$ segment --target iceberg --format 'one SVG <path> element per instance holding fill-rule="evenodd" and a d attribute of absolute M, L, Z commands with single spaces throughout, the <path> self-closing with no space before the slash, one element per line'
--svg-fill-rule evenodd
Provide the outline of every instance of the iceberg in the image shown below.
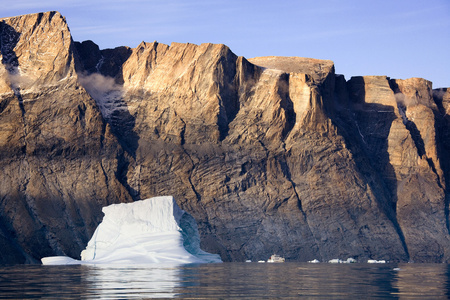
<path fill-rule="evenodd" d="M 384 260 L 378 260 L 370 259 L 366 262 L 372 264 L 377 264 L 381 263 L 382 264 L 387 262 Z"/>
<path fill-rule="evenodd" d="M 104 218 L 95 231 L 85 250 L 81 251 L 81 260 L 77 260 L 64 256 L 43 257 L 41 260 L 44 265 L 94 264 L 146 264 L 163 263 L 167 264 L 208 263 L 222 262 L 219 255 L 206 252 L 200 249 L 200 239 L 196 222 L 192 216 L 179 208 L 172 196 L 161 196 L 129 203 L 114 204 L 103 208 Z"/>
<path fill-rule="evenodd" d="M 334 264 L 338 263 L 345 263 L 343 264 L 348 263 L 346 264 L 352 263 L 356 263 L 357 261 L 353 258 L 349 257 L 351 258 L 347 258 L 347 260 L 336 259 L 332 259 L 327 262 L 330 263 Z"/>

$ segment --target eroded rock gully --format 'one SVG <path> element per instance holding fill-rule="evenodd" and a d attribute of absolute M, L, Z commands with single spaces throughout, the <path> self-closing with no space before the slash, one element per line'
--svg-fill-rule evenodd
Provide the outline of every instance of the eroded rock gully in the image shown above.
<path fill-rule="evenodd" d="M 226 45 L 142 43 L 135 48 L 121 47 L 102 51 L 92 42 L 74 43 L 65 20 L 57 11 L 0 19 L 1 66 L 0 72 L 0 263 L 36 262 L 44 256 L 65 254 L 77 258 L 102 218 L 101 207 L 111 203 L 127 202 L 159 195 L 173 195 L 182 209 L 188 211 L 198 221 L 203 250 L 221 254 L 223 260 L 266 259 L 273 251 L 291 260 L 331 259 L 353 257 L 360 260 L 371 258 L 393 261 L 449 262 L 448 198 L 449 158 L 449 94 L 446 89 L 432 90 L 430 82 L 417 78 L 398 80 L 382 76 L 353 77 L 349 80 L 335 74 L 333 62 L 295 57 L 268 57 L 249 59 L 236 56 Z"/>

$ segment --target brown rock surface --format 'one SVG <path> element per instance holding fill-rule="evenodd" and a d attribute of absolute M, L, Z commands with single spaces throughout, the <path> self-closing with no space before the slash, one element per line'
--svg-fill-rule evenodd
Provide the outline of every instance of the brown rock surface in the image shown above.
<path fill-rule="evenodd" d="M 391 200 L 395 215 L 394 221 L 398 223 L 401 234 L 404 238 L 411 261 L 439 261 L 448 260 L 448 251 L 449 241 L 447 220 L 448 216 L 445 192 L 445 180 L 444 171 L 441 166 L 439 157 L 447 158 L 445 154 L 438 155 L 438 148 L 439 140 L 435 129 L 437 125 L 435 121 L 440 115 L 432 95 L 431 83 L 423 79 L 413 78 L 405 80 L 391 80 L 385 77 L 365 76 L 349 80 L 350 96 L 355 103 L 353 111 L 357 117 L 355 123 L 364 145 L 363 150 L 368 152 L 371 164 L 382 177 Z"/>
<path fill-rule="evenodd" d="M 432 92 L 430 82 L 420 79 L 392 80 L 384 76 L 354 77 L 348 81 L 335 75 L 332 61 L 292 57 L 266 57 L 247 60 L 237 56 L 225 45 L 162 44 L 142 42 L 138 47 L 101 50 L 92 42 L 73 43 L 63 18 L 56 12 L 0 20 L 2 65 L 0 80 L 0 166 L 0 245 L 3 250 L 0 262 L 21 262 L 53 254 L 78 255 L 101 218 L 100 208 L 109 203 L 134 200 L 161 195 L 173 195 L 181 207 L 198 220 L 203 249 L 220 254 L 224 260 L 266 259 L 273 251 L 291 260 L 367 258 L 405 261 L 449 262 L 447 181 L 449 177 L 447 100 L 447 92 Z M 48 52 L 57 58 L 53 62 L 46 61 Z"/>
<path fill-rule="evenodd" d="M 270 56 L 265 57 L 257 57 L 249 59 L 250 62 L 258 66 L 269 69 L 273 69 L 282 71 L 288 73 L 297 73 L 306 74 L 314 79 L 318 83 L 322 82 L 334 68 L 334 63 L 329 60 L 323 60 L 311 58 L 295 57 L 288 57 Z"/>
<path fill-rule="evenodd" d="M 33 262 L 44 256 L 63 253 L 76 257 L 85 246 L 102 217 L 101 208 L 110 203 L 131 200 L 126 190 L 114 174 L 120 168 L 118 157 L 122 155 L 114 137 L 104 122 L 96 103 L 79 84 L 75 69 L 75 59 L 71 37 L 65 21 L 59 13 L 50 12 L 0 20 L 2 85 L 0 117 L 0 236 L 0 262 Z"/>

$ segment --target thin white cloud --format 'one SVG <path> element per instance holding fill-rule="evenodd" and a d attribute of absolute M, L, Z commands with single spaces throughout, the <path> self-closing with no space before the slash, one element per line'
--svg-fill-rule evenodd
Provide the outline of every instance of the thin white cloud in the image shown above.
<path fill-rule="evenodd" d="M 71 26 L 71 31 L 73 31 L 77 33 L 75 34 L 85 35 L 94 34 L 92 35 L 103 34 L 114 34 L 121 33 L 132 32 L 138 28 L 134 27 L 117 27 L 117 28 L 106 25 L 101 25 L 97 26 Z"/>
<path fill-rule="evenodd" d="M 354 35 L 365 34 L 366 30 L 362 28 L 354 28 L 340 29 L 336 29 L 319 31 L 312 33 L 308 34 L 308 33 L 301 33 L 297 39 L 310 41 L 311 40 L 322 40 L 332 38 L 336 38 L 346 36 L 350 36 Z"/>
<path fill-rule="evenodd" d="M 2 11 L 26 10 L 30 9 L 34 9 L 38 10 L 43 8 L 56 7 L 70 7 L 76 5 L 78 1 L 70 0 L 43 0 L 39 1 L 27 0 L 16 0 L 11 2 L 6 5 L 2 5 Z"/>
<path fill-rule="evenodd" d="M 75 8 L 83 8 L 86 12 L 90 10 L 112 10 L 110 9 L 122 10 L 126 7 L 131 7 L 139 3 L 145 5 L 150 1 L 140 0 L 126 0 L 128 1 L 120 0 L 38 0 L 40 1 L 32 0 L 16 0 L 14 1 L 9 1 L 8 5 L 0 4 L 3 14 L 13 11 L 23 11 L 23 13 L 29 13 L 31 10 L 36 12 L 54 10 L 60 11 L 63 10 L 67 10 Z"/>
<path fill-rule="evenodd" d="M 435 14 L 443 10 L 448 9 L 448 5 L 444 5 L 430 6 L 427 5 L 427 7 L 422 7 L 419 9 L 410 10 L 406 6 L 407 10 L 394 12 L 391 16 L 394 18 L 405 19 L 419 18 L 419 19 L 425 15 L 430 14 Z"/>

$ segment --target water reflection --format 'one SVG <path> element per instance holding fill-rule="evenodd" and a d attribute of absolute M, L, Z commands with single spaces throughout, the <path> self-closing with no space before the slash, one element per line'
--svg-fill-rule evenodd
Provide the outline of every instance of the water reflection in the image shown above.
<path fill-rule="evenodd" d="M 448 299 L 450 294 L 449 287 L 449 265 L 443 264 L 399 264 L 396 279 L 394 282 L 394 286 L 398 289 L 398 294 L 400 299 L 422 298 L 421 295 L 429 295 L 429 298 L 438 299 Z"/>
<path fill-rule="evenodd" d="M 33 299 L 37 298 L 54 299 L 128 299 L 163 298 L 236 298 L 242 297 L 259 298 L 295 298 L 300 297 L 314 298 L 363 299 L 372 298 L 395 299 L 448 299 L 450 294 L 450 266 L 442 264 L 401 264 L 397 265 L 387 264 L 383 265 L 355 264 L 344 265 L 293 263 L 275 264 L 242 263 L 224 263 L 220 264 L 181 265 L 111 266 L 72 265 L 68 266 L 27 266 L 21 265 L 0 267 L 0 299 Z"/>
<path fill-rule="evenodd" d="M 371 267 L 366 264 L 344 265 L 316 264 L 297 264 L 293 263 L 277 264 L 235 264 L 204 265 L 193 268 L 188 267 L 182 268 L 181 276 L 187 279 L 187 282 L 195 282 L 199 284 L 187 286 L 183 284 L 175 288 L 176 294 L 191 297 L 199 296 L 210 298 L 216 298 L 220 297 L 231 298 L 246 296 L 261 298 L 273 297 L 277 298 L 284 297 L 293 298 L 301 296 L 317 297 L 358 298 L 365 298 L 370 295 L 387 298 L 396 298 L 397 290 L 391 285 L 395 278 L 395 273 L 390 266 L 377 266 Z"/>
<path fill-rule="evenodd" d="M 99 266 L 83 265 L 57 266 L 19 266 L 0 267 L 0 299 L 28 299 L 44 297 L 46 299 L 78 299 L 82 298 L 89 299 L 131 299 L 154 298 L 171 298 L 175 296 L 174 287 L 179 284 L 179 268 L 171 265 L 145 266 L 113 266 L 103 265 Z"/>
<path fill-rule="evenodd" d="M 48 299 L 75 299 L 74 295 L 79 295 L 83 290 L 83 282 L 86 274 L 81 266 L 41 268 L 43 266 L 29 265 L 16 265 L 12 266 L 0 267 L 0 299 L 27 299 L 40 298 L 44 296 Z"/>
<path fill-rule="evenodd" d="M 86 286 L 91 296 L 100 296 L 101 299 L 109 299 L 158 298 L 175 297 L 174 290 L 175 286 L 179 284 L 180 270 L 177 266 L 165 265 L 152 265 L 135 267 L 133 266 L 108 266 L 102 265 L 97 267 L 87 266 Z"/>

